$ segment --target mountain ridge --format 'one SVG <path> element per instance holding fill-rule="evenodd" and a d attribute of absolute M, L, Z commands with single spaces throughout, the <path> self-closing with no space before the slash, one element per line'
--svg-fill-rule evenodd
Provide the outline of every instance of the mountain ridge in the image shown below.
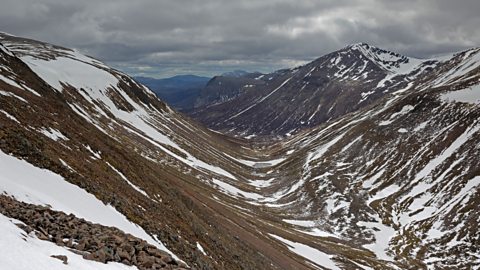
<path fill-rule="evenodd" d="M 416 79 L 427 77 L 429 72 L 435 75 L 435 70 L 449 61 L 454 62 L 455 55 L 464 54 L 473 49 L 444 56 L 439 59 L 418 59 L 408 57 L 363 43 L 357 43 L 318 58 L 308 64 L 290 69 L 282 70 L 261 76 L 258 80 L 238 86 L 238 94 L 222 102 L 207 104 L 203 108 L 198 106 L 194 112 L 190 113 L 192 117 L 215 130 L 220 130 L 238 136 L 259 136 L 266 135 L 283 136 L 297 132 L 303 128 L 312 127 L 368 105 L 380 98 L 386 93 L 401 90 L 410 84 L 414 84 Z M 262 129 L 255 121 L 262 123 Z M 249 119 L 255 119 L 251 124 Z M 260 107 L 255 103 L 262 103 Z"/>
<path fill-rule="evenodd" d="M 393 77 L 377 90 L 387 91 L 367 105 L 277 141 L 246 140 L 213 132 L 172 109 L 160 100 L 149 90 L 126 75 L 90 58 L 57 48 L 2 35 L 0 52 L 0 191 L 30 212 L 26 216 L 61 215 L 59 211 L 105 226 L 116 227 L 170 254 L 176 262 L 175 266 L 205 269 L 456 269 L 478 268 L 479 176 L 480 103 L 480 70 L 478 49 L 461 53 L 426 72 L 415 71 L 416 78 Z M 63 239 L 53 241 L 41 240 L 42 229 L 15 226 L 23 215 L 0 208 L 0 224 L 11 243 L 22 243 L 21 250 L 10 247 L 9 254 L 33 267 L 45 262 L 63 264 L 45 252 L 66 256 L 71 263 L 92 263 L 94 268 L 122 269 L 127 265 L 116 259 L 124 250 L 92 245 L 88 248 L 97 255 L 113 254 L 113 263 L 105 264 L 83 259 L 62 246 Z M 299 70 L 294 75 L 300 78 L 336 76 L 335 80 L 362 78 L 364 61 L 343 68 L 335 67 L 324 76 L 313 71 L 309 76 Z M 282 89 L 271 92 L 291 76 L 292 70 L 284 70 L 275 75 L 280 83 L 264 92 L 272 98 Z M 378 76 L 369 84 L 377 86 L 385 77 Z M 322 59 L 326 66 L 337 58 Z M 143 260 L 137 260 L 138 267 L 144 267 Z M 56 219 L 53 224 L 69 224 Z M 339 64 L 349 56 L 342 54 Z M 19 264 L 12 264 L 13 269 L 21 269 Z M 7 260 L 2 252 L 0 261 Z M 51 219 L 47 216 L 39 224 Z M 9 247 L 5 240 L 0 245 Z"/>

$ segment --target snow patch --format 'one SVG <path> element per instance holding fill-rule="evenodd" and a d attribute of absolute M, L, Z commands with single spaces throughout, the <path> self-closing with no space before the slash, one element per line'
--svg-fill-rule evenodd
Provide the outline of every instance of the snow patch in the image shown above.
<path fill-rule="evenodd" d="M 274 234 L 269 234 L 270 236 L 286 244 L 288 249 L 293 252 L 320 266 L 324 267 L 328 269 L 337 270 L 341 270 L 332 259 L 333 256 L 327 254 L 309 246 L 301 243 L 290 241 Z"/>
<path fill-rule="evenodd" d="M 139 268 L 118 263 L 110 262 L 107 264 L 89 260 L 85 260 L 82 256 L 74 253 L 65 248 L 48 241 L 44 241 L 37 238 L 34 233 L 28 234 L 14 224 L 21 224 L 22 222 L 18 220 L 9 218 L 0 214 L 0 229 L 2 236 L 0 243 L 0 264 L 2 269 L 16 270 L 35 269 L 63 270 L 76 269 L 120 270 L 131 270 Z M 68 259 L 68 264 L 66 265 L 59 260 L 51 257 L 51 255 L 65 255 Z"/>
<path fill-rule="evenodd" d="M 475 104 L 480 104 L 480 85 L 477 85 L 464 89 L 445 93 L 440 96 L 441 100 L 449 102 L 457 102 Z"/>
<path fill-rule="evenodd" d="M 59 131 L 55 129 L 51 128 L 43 128 L 38 131 L 53 140 L 56 141 L 60 140 L 60 139 L 65 141 L 69 140 L 68 138 Z"/>
<path fill-rule="evenodd" d="M 113 226 L 144 240 L 160 249 L 169 253 L 176 258 L 178 258 L 171 252 L 160 242 L 155 240 L 136 224 L 130 222 L 124 215 L 120 213 L 113 207 L 105 204 L 94 196 L 79 187 L 68 182 L 61 176 L 50 171 L 38 168 L 27 162 L 6 154 L 0 150 L 0 192 L 4 192 L 20 201 L 38 205 L 50 205 L 52 209 L 70 214 L 71 213 L 80 218 L 107 226 Z"/>

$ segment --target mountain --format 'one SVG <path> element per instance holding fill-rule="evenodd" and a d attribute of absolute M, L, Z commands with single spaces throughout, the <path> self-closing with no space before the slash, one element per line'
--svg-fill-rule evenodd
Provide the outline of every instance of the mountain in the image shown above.
<path fill-rule="evenodd" d="M 429 66 L 405 76 L 399 70 L 406 62 L 403 58 L 378 54 L 396 61 L 383 63 L 382 72 L 374 89 L 381 92 L 366 105 L 280 140 L 248 140 L 230 137 L 210 130 L 171 109 L 147 89 L 126 75 L 76 51 L 36 41 L 1 34 L 0 39 L 0 224 L 2 230 L 0 264 L 9 269 L 33 269 L 39 267 L 51 269 L 129 269 L 129 265 L 141 269 L 468 269 L 478 269 L 479 245 L 480 123 L 480 49 L 472 49 L 432 61 Z M 354 67 L 339 75 L 350 80 L 364 73 Z M 287 78 L 294 70 L 285 70 L 274 74 Z"/>
<path fill-rule="evenodd" d="M 242 77 L 249 74 L 251 72 L 249 72 L 242 70 L 233 70 L 235 71 L 226 72 L 221 74 L 222 77 Z"/>
<path fill-rule="evenodd" d="M 211 79 L 200 92 L 194 103 L 194 109 L 186 113 L 190 114 L 198 110 L 199 108 L 208 107 L 218 104 L 224 103 L 241 95 L 250 88 L 255 86 L 257 84 L 263 82 L 255 79 L 263 75 L 256 72 L 252 73 L 238 72 L 232 73 L 226 73 L 220 76 L 216 76 Z"/>
<path fill-rule="evenodd" d="M 306 263 L 297 261 L 285 254 L 270 254 L 272 249 L 269 238 L 259 239 L 260 235 L 244 224 L 243 214 L 232 210 L 218 201 L 215 181 L 244 178 L 238 165 L 232 164 L 226 155 L 237 156 L 237 152 L 252 152 L 242 148 L 233 140 L 208 130 L 172 110 L 149 90 L 126 75 L 74 50 L 32 40 L 1 34 L 0 39 L 0 105 L 0 193 L 14 198 L 14 202 L 5 201 L 0 208 L 2 232 L 1 248 L 10 252 L 0 254 L 0 265 L 10 269 L 32 269 L 62 262 L 49 255 L 67 256 L 72 267 L 79 269 L 104 267 L 97 262 L 118 262 L 116 269 L 132 264 L 140 269 L 162 268 L 171 269 L 184 267 L 183 261 L 193 268 L 208 269 L 251 269 L 284 268 L 287 264 L 305 268 Z M 16 246 L 10 246 L 6 239 L 15 239 Z M 125 242 L 128 234 L 135 237 Z M 84 224 L 77 228 L 73 224 Z M 15 224 L 22 224 L 19 230 Z"/>
<path fill-rule="evenodd" d="M 218 100 L 213 104 L 202 104 L 196 103 L 196 109 L 191 116 L 213 129 L 225 131 L 238 135 L 278 135 L 282 136 L 294 133 L 302 129 L 315 126 L 368 106 L 388 93 L 394 92 L 405 88 L 414 83 L 417 78 L 425 77 L 443 62 L 438 59 L 421 60 L 405 56 L 362 43 L 348 46 L 338 51 L 323 56 L 308 64 L 291 69 L 281 70 L 254 78 L 244 77 L 246 82 L 235 85 L 236 94 L 222 100 Z M 227 85 L 223 91 L 228 91 L 231 87 Z"/>
<path fill-rule="evenodd" d="M 182 111 L 193 109 L 195 101 L 199 95 L 200 92 L 211 78 L 192 75 L 178 75 L 173 77 L 161 79 L 158 79 L 146 77 L 134 77 L 135 80 L 151 89 L 157 96 L 176 109 Z"/>

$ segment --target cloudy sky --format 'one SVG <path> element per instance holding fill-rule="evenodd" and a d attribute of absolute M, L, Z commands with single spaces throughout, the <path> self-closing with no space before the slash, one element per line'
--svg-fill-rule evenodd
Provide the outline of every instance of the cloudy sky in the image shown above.
<path fill-rule="evenodd" d="M 158 77 L 164 77 L 181 74 L 213 75 L 237 69 L 266 72 L 280 68 L 291 67 L 311 60 L 352 43 L 363 42 L 411 56 L 423 57 L 480 46 L 480 0 L 397 0 L 248 0 L 172 0 L 168 1 L 158 0 L 0 0 L 0 31 L 76 48 L 131 74 Z"/>

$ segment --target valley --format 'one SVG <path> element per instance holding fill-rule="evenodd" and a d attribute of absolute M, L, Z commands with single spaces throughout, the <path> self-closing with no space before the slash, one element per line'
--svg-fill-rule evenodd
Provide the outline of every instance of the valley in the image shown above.
<path fill-rule="evenodd" d="M 83 258 L 70 250 L 79 248 L 78 237 L 60 238 L 71 246 L 63 247 L 40 222 L 28 224 L 30 233 L 15 224 L 29 222 L 24 216 L 11 211 L 8 204 L 0 204 L 0 224 L 12 242 L 46 248 L 29 248 L 29 267 L 40 264 L 66 269 L 60 260 L 44 255 L 50 250 L 68 257 L 70 262 L 111 269 L 472 269 L 479 268 L 479 223 L 480 146 L 480 49 L 471 49 L 435 59 L 414 59 L 361 43 L 352 45 L 300 67 L 249 77 L 247 84 L 235 82 L 242 90 L 226 96 L 220 91 L 211 99 L 207 97 L 190 115 L 199 122 L 173 110 L 150 90 L 127 75 L 77 51 L 30 39 L 0 33 L 0 192 L 17 207 L 43 213 L 45 208 L 57 217 L 64 213 L 103 227 L 114 227 L 136 239 L 142 239 L 161 253 L 158 261 L 146 263 L 142 252 L 149 252 L 145 245 L 134 251 L 131 260 L 122 263 L 121 248 L 107 244 L 92 245 Z M 24 255 L 18 250 L 9 254 L 9 269 L 23 269 L 14 261 Z M 113 253 L 107 261 L 99 259 L 98 252 Z M 0 241 L 2 247 L 8 248 L 8 243 Z"/>

